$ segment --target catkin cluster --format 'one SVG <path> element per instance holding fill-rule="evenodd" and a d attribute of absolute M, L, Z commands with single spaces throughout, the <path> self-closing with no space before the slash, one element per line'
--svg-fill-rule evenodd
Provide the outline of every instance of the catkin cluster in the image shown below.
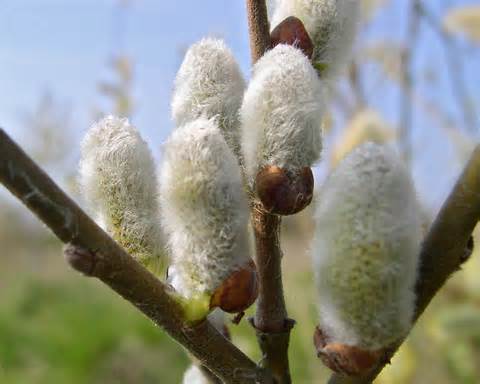
<path fill-rule="evenodd" d="M 168 280 L 184 310 L 187 322 L 202 320 L 213 310 L 210 318 L 219 330 L 224 331 L 223 312 L 242 312 L 254 302 L 258 293 L 256 269 L 251 257 L 248 227 L 250 197 L 255 208 L 281 215 L 296 213 L 311 202 L 313 191 L 313 175 L 310 169 L 320 157 L 322 146 L 321 128 L 324 111 L 325 87 L 324 81 L 340 70 L 348 58 L 356 25 L 358 0 L 278 0 L 271 3 L 272 27 L 292 15 L 302 21 L 313 43 L 313 60 L 290 39 L 297 33 L 305 34 L 296 20 L 284 24 L 282 28 L 297 28 L 292 32 L 280 30 L 276 44 L 254 66 L 251 80 L 247 87 L 232 53 L 221 40 L 204 39 L 190 47 L 176 77 L 171 106 L 175 129 L 163 146 L 163 156 L 158 186 L 153 161 L 147 145 L 127 120 L 110 116 L 93 125 L 83 141 L 80 168 L 82 191 L 107 231 L 136 258 L 150 268 L 160 265 L 161 245 L 160 224 L 164 230 L 169 258 Z M 356 129 L 347 152 L 356 147 L 340 161 L 320 189 L 315 214 L 316 227 L 312 251 L 318 298 L 319 322 L 314 338 L 318 354 L 329 367 L 341 373 L 360 374 L 371 368 L 384 349 L 407 333 L 411 325 L 415 303 L 414 289 L 422 230 L 419 205 L 410 175 L 391 148 L 369 142 L 358 145 L 360 133 Z M 205 382 L 199 367 L 191 366 L 183 382 Z"/>
<path fill-rule="evenodd" d="M 173 120 L 177 126 L 181 126 L 200 117 L 214 118 L 226 141 L 235 154 L 240 155 L 238 110 L 241 104 L 245 86 L 245 82 L 238 65 L 230 50 L 222 40 L 209 38 L 205 38 L 191 46 L 188 50 L 177 74 L 171 105 Z"/>
<path fill-rule="evenodd" d="M 149 148 L 136 129 L 125 119 L 108 116 L 92 126 L 84 137 L 81 147 L 80 178 L 80 186 L 86 199 L 101 225 L 134 257 L 157 273 L 162 273 L 166 262 L 162 256 L 161 230 L 159 223 L 157 192 L 157 182 L 154 163 Z"/>
<path fill-rule="evenodd" d="M 321 133 L 320 129 L 323 115 L 323 89 L 321 81 L 308 59 L 301 51 L 292 46 L 280 44 L 266 53 L 254 66 L 252 79 L 244 96 L 240 112 L 242 124 L 242 147 L 244 152 L 246 173 L 252 181 L 258 172 L 266 166 L 277 166 L 290 172 L 295 173 L 303 168 L 312 166 L 319 158 L 322 146 Z"/>
<path fill-rule="evenodd" d="M 410 328 L 415 304 L 414 287 L 417 274 L 421 232 L 421 222 L 418 203 L 412 181 L 408 172 L 393 150 L 383 145 L 367 143 L 356 148 L 341 161 L 326 181 L 320 192 L 319 199 L 315 212 L 316 228 L 312 252 L 317 285 L 320 330 L 323 338 L 321 345 L 317 345 L 319 352 L 328 354 L 328 345 L 342 345 L 356 348 L 356 354 L 359 350 L 373 353 L 388 346 L 405 335 Z M 350 367 L 336 367 L 349 373 L 359 373 Z"/>
<path fill-rule="evenodd" d="M 240 169 L 234 155 L 228 147 L 215 121 L 199 118 L 176 129 L 164 145 L 163 162 L 161 173 L 160 191 L 162 212 L 162 221 L 168 241 L 168 245 L 172 260 L 171 283 L 180 294 L 188 299 L 209 298 L 234 271 L 246 266 L 250 260 L 250 252 L 247 229 L 248 219 L 248 207 L 242 184 Z"/>

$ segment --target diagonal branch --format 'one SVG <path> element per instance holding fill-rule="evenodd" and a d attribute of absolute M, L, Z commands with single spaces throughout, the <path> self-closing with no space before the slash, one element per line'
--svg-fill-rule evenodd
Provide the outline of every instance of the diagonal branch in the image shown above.
<path fill-rule="evenodd" d="M 67 260 L 76 269 L 90 276 L 94 276 L 109 286 L 167 332 L 194 355 L 198 360 L 226 383 L 271 383 L 268 375 L 217 331 L 206 321 L 190 327 L 184 323 L 182 309 L 169 294 L 169 288 L 130 256 L 89 217 L 12 141 L 4 131 L 0 128 L 0 181 L 51 229 L 60 240 L 68 245 L 66 251 Z"/>
<path fill-rule="evenodd" d="M 472 247 L 471 240 L 471 235 L 477 223 L 480 219 L 480 145 L 477 146 L 456 185 L 437 216 L 423 244 L 420 257 L 421 263 L 416 288 L 417 297 L 415 322 L 426 308 L 435 295 L 453 273 L 458 271 Z M 404 340 L 401 340 L 385 354 L 383 361 L 368 376 L 357 378 L 351 378 L 335 374 L 330 379 L 329 384 L 364 384 L 373 381 L 389 361 Z"/>

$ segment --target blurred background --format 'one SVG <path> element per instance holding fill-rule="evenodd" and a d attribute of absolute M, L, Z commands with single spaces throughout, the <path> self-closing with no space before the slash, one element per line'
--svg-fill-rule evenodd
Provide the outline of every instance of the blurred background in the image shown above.
<path fill-rule="evenodd" d="M 250 60 L 244 0 L 171 1 L 137 0 L 1 0 L 0 11 L 0 125 L 71 194 L 81 203 L 76 184 L 79 142 L 86 129 L 97 117 L 111 113 L 129 117 L 147 140 L 157 160 L 161 159 L 161 144 L 173 128 L 168 107 L 174 78 L 187 46 L 205 36 L 223 37 L 232 49 L 248 79 Z M 480 77 L 480 2 L 465 0 L 362 0 L 363 14 L 353 59 L 346 74 L 337 82 L 325 122 L 325 147 L 321 164 L 316 170 L 317 186 L 344 155 L 365 140 L 383 141 L 397 148 L 411 168 L 427 219 L 435 215 L 479 139 Z M 1 187 L 0 192 L 0 383 L 179 383 L 189 362 L 182 349 L 116 295 L 96 281 L 86 279 L 69 270 L 63 261 L 60 242 Z M 380 377 L 378 383 L 479 383 L 480 379 L 480 255 L 474 254 L 463 270 L 455 275 L 433 302 L 398 355 Z M 329 373 L 315 357 L 311 339 L 316 321 L 315 301 L 308 249 L 313 226 L 309 210 L 284 222 L 285 280 L 288 308 L 297 325 L 292 333 L 291 364 L 295 383 L 323 382 Z M 253 333 L 244 320 L 240 326 L 231 326 L 235 343 L 256 359 L 260 358 Z"/>

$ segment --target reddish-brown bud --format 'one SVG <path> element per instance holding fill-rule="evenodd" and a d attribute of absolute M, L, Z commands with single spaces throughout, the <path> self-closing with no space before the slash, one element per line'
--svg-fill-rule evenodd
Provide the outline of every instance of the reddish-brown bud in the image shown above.
<path fill-rule="evenodd" d="M 312 58 L 314 46 L 312 41 L 301 20 L 294 16 L 290 16 L 277 25 L 271 33 L 271 48 L 272 48 L 280 44 L 285 44 L 294 46 L 298 48 L 310 59 Z"/>
<path fill-rule="evenodd" d="M 354 346 L 337 343 L 330 343 L 319 327 L 316 327 L 313 339 L 317 351 L 317 355 L 327 367 L 338 373 L 351 376 L 356 376 L 364 374 L 370 371 L 381 358 L 384 350 L 370 351 Z"/>
<path fill-rule="evenodd" d="M 313 175 L 311 169 L 306 167 L 295 174 L 288 173 L 281 168 L 276 166 L 265 166 L 257 175 L 255 183 L 255 187 L 257 195 L 262 203 L 265 210 L 270 213 L 281 215 L 289 215 L 297 213 L 302 210 L 311 203 L 313 195 L 314 183 Z"/>
<path fill-rule="evenodd" d="M 257 273 L 255 264 L 252 259 L 247 266 L 232 273 L 214 293 L 211 298 L 210 303 L 210 308 L 220 307 L 224 311 L 230 313 L 236 313 L 244 311 L 254 303 L 258 295 Z"/>

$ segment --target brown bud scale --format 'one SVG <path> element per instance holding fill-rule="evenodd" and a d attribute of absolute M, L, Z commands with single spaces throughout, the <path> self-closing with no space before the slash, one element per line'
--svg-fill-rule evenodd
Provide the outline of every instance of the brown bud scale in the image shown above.
<path fill-rule="evenodd" d="M 310 168 L 306 167 L 294 174 L 288 173 L 281 168 L 276 166 L 267 166 L 260 171 L 257 175 L 255 183 L 255 189 L 258 197 L 262 203 L 265 210 L 270 213 L 281 215 L 291 215 L 299 212 L 309 205 L 312 201 L 314 185 L 314 180 L 312 172 Z"/>
<path fill-rule="evenodd" d="M 294 16 L 290 16 L 277 25 L 271 33 L 271 49 L 277 45 L 282 44 L 292 45 L 299 49 L 310 59 L 312 58 L 314 47 L 313 43 L 301 20 Z"/>
<path fill-rule="evenodd" d="M 230 313 L 238 313 L 244 311 L 254 303 L 258 295 L 258 290 L 257 273 L 255 264 L 252 259 L 247 266 L 234 272 L 223 282 L 221 286 L 216 289 L 211 298 L 210 303 L 210 308 L 220 307 L 224 311 Z"/>
<path fill-rule="evenodd" d="M 317 355 L 327 367 L 340 374 L 351 376 L 358 376 L 369 372 L 380 360 L 384 354 L 383 350 L 370 351 L 354 346 L 337 343 L 331 343 L 319 327 L 316 328 L 313 339 L 317 351 Z"/>

